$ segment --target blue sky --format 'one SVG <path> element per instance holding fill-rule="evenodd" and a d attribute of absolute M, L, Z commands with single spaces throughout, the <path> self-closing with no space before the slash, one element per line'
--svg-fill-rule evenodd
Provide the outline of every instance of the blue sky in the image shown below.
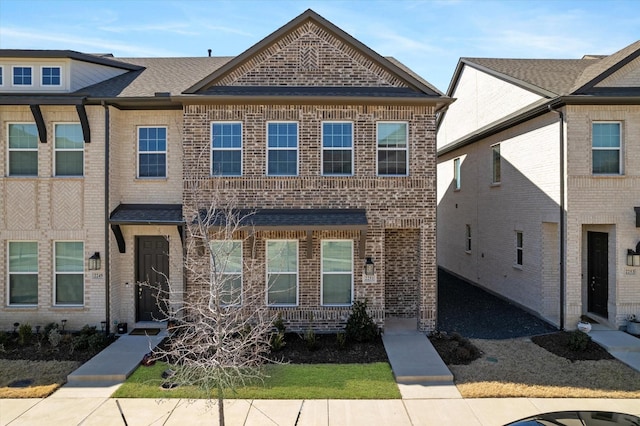
<path fill-rule="evenodd" d="M 310 8 L 380 54 L 395 57 L 444 92 L 447 88 L 459 57 L 552 58 L 579 58 L 585 54 L 611 54 L 640 38 L 640 0 L 505 0 L 501 1 L 479 0 L 325 0 L 321 1 L 217 0 L 0 0 L 0 48 L 39 49 L 70 49 L 88 53 L 109 52 L 119 57 L 205 56 L 209 47 L 215 56 L 236 56 L 304 11 Z"/>

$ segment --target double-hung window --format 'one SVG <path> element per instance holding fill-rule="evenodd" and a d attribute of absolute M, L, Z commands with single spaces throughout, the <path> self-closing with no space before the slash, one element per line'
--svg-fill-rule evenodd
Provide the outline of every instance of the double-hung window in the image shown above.
<path fill-rule="evenodd" d="M 465 226 L 465 251 L 470 254 L 472 247 L 472 242 L 471 225 L 467 224 Z"/>
<path fill-rule="evenodd" d="M 298 123 L 294 122 L 271 122 L 267 124 L 267 175 L 272 176 L 296 176 L 298 173 Z"/>
<path fill-rule="evenodd" d="M 353 175 L 353 125 L 349 122 L 324 122 L 322 125 L 322 171 L 323 175 Z"/>
<path fill-rule="evenodd" d="M 84 167 L 84 143 L 82 130 L 80 124 L 55 124 L 55 176 L 82 176 Z"/>
<path fill-rule="evenodd" d="M 521 231 L 516 231 L 516 265 L 521 266 L 523 265 L 523 232 Z"/>
<path fill-rule="evenodd" d="M 242 299 L 242 272 L 243 268 L 242 249 L 242 241 L 236 240 L 225 240 L 223 241 L 211 241 L 210 245 L 211 249 L 211 267 L 218 298 L 220 304 L 224 306 L 241 305 Z"/>
<path fill-rule="evenodd" d="M 456 158 L 453 163 L 454 167 L 454 190 L 460 190 L 461 188 L 461 160 L 460 158 Z"/>
<path fill-rule="evenodd" d="M 322 305 L 351 305 L 352 301 L 353 287 L 353 241 L 349 240 L 322 240 L 321 253 L 322 261 L 321 265 L 322 281 Z"/>
<path fill-rule="evenodd" d="M 404 122 L 377 122 L 377 171 L 379 176 L 404 176 L 408 175 L 408 123 Z"/>
<path fill-rule="evenodd" d="M 242 176 L 242 124 L 238 122 L 214 122 L 211 126 L 211 147 L 212 151 L 211 156 L 211 174 L 214 176 Z"/>
<path fill-rule="evenodd" d="M 4 84 L 4 67 L 2 66 L 0 66 L 0 86 L 3 86 Z"/>
<path fill-rule="evenodd" d="M 16 242 L 12 241 L 8 243 L 8 265 L 9 305 L 37 305 L 38 301 L 38 246 L 37 242 Z"/>
<path fill-rule="evenodd" d="M 41 67 L 41 82 L 42 86 L 61 86 L 61 67 Z"/>
<path fill-rule="evenodd" d="M 30 86 L 33 84 L 32 75 L 32 67 L 16 66 L 13 69 L 13 86 Z"/>
<path fill-rule="evenodd" d="M 268 305 L 284 305 L 295 306 L 298 302 L 298 240 L 267 240 L 266 244 L 267 276 L 267 301 Z"/>
<path fill-rule="evenodd" d="M 164 127 L 138 127 L 138 177 L 143 178 L 162 178 L 166 177 L 167 146 L 167 129 Z"/>
<path fill-rule="evenodd" d="M 501 162 L 500 143 L 495 145 L 491 146 L 492 158 L 492 184 L 499 184 L 501 181 Z"/>
<path fill-rule="evenodd" d="M 58 241 L 54 243 L 54 253 L 55 259 L 54 263 L 55 285 L 55 305 L 83 305 L 84 301 L 84 243 L 77 241 Z"/>
<path fill-rule="evenodd" d="M 622 174 L 621 161 L 621 122 L 594 122 L 592 125 L 592 170 L 593 174 Z"/>
<path fill-rule="evenodd" d="M 9 167 L 9 176 L 37 176 L 38 172 L 38 132 L 35 124 L 9 124 L 8 129 L 9 141 L 8 145 Z"/>

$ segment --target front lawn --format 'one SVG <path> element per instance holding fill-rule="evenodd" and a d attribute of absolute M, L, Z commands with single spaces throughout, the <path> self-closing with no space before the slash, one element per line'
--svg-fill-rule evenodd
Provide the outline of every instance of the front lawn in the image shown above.
<path fill-rule="evenodd" d="M 380 362 L 367 364 L 287 364 L 266 366 L 267 377 L 264 382 L 239 388 L 235 392 L 229 391 L 224 398 L 243 399 L 397 399 L 401 397 L 389 364 Z M 200 389 L 193 387 L 179 387 L 169 390 L 162 389 L 161 384 L 165 381 L 160 377 L 167 368 L 165 363 L 157 362 L 154 366 L 138 368 L 112 396 L 119 398 L 192 398 L 197 399 L 216 398 L 216 395 L 207 395 Z"/>

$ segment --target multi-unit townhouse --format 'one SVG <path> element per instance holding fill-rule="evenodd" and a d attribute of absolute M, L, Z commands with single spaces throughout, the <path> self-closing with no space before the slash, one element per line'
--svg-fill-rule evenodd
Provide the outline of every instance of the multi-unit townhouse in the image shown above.
<path fill-rule="evenodd" d="M 119 58 L 66 51 L 0 50 L 0 200 L 0 274 L 3 283 L 0 295 L 0 328 L 15 322 L 37 324 L 66 320 L 69 328 L 163 319 L 153 289 L 138 283 L 170 281 L 171 286 L 190 292 L 190 277 L 183 267 L 185 246 L 189 243 L 185 225 L 194 218 L 188 208 L 194 197 L 225 203 L 232 200 L 239 211 L 252 212 L 254 250 L 245 241 L 233 254 L 240 260 L 252 256 L 264 261 L 257 282 L 241 274 L 241 287 L 259 285 L 269 308 L 291 328 L 337 329 L 343 325 L 355 300 L 367 300 L 371 315 L 381 327 L 389 316 L 414 319 L 417 328 L 428 331 L 436 326 L 436 113 L 453 101 L 394 59 L 381 56 L 309 9 L 237 57 L 159 58 Z M 192 181 L 198 181 L 197 194 L 189 190 Z"/>
<path fill-rule="evenodd" d="M 608 56 L 589 55 L 573 60 L 461 58 L 446 94 L 457 98 L 438 122 L 438 262 L 441 267 L 508 299 L 563 328 L 575 328 L 580 316 L 584 315 L 615 328 L 624 326 L 628 314 L 640 314 L 640 256 L 633 257 L 639 251 L 640 161 L 638 154 L 640 134 L 640 41 Z"/>

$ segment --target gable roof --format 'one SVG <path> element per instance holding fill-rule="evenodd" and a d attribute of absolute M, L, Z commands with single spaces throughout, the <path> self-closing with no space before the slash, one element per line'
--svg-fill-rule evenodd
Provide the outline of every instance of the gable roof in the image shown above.
<path fill-rule="evenodd" d="M 141 69 L 136 65 L 118 60 L 112 59 L 111 55 L 97 54 L 91 54 L 83 53 L 71 50 L 40 50 L 18 49 L 0 49 L 0 58 L 45 58 L 49 59 L 62 58 L 67 58 L 80 61 L 85 62 L 133 71 Z"/>

